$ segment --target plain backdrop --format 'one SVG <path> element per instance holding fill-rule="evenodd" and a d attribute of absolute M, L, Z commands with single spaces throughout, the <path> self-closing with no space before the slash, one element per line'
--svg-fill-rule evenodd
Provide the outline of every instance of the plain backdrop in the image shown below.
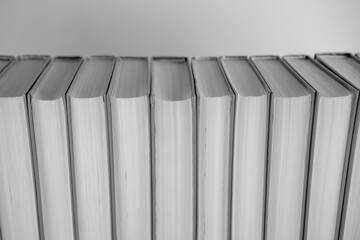
<path fill-rule="evenodd" d="M 313 54 L 317 52 L 337 52 L 341 51 L 360 52 L 360 0 L 305 0 L 301 1 L 285 0 L 266 1 L 218 0 L 147 0 L 105 0 L 99 1 L 77 0 L 0 0 L 0 54 L 12 54 L 88 55 L 101 54 L 132 56 L 177 55 L 184 56 L 241 55 L 279 54 Z"/>

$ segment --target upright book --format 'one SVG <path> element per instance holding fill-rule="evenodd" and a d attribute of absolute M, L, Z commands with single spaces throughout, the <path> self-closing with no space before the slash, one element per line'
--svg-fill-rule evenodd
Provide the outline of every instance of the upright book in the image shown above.
<path fill-rule="evenodd" d="M 315 107 L 309 173 L 307 200 L 307 206 L 304 238 L 310 240 L 332 240 L 338 238 L 338 219 L 340 218 L 343 194 L 343 178 L 346 174 L 348 155 L 348 147 L 350 145 L 352 126 L 353 113 L 352 109 L 356 101 L 357 95 L 354 90 L 317 62 L 306 56 L 289 56 L 285 57 L 285 61 L 306 81 L 316 90 Z"/>
<path fill-rule="evenodd" d="M 112 239 L 112 230 L 111 221 L 112 215 L 110 191 L 110 167 L 106 99 L 106 93 L 113 70 L 115 60 L 113 57 L 99 56 L 85 59 L 78 72 L 67 94 L 67 99 L 71 148 L 71 156 L 73 160 L 74 183 L 75 207 L 75 215 L 77 216 L 78 234 L 77 240 L 108 240 Z"/>
<path fill-rule="evenodd" d="M 314 91 L 293 72 L 279 57 L 273 56 L 258 56 L 251 58 L 257 69 L 268 85 L 271 91 L 271 100 L 269 134 L 268 159 L 267 186 L 266 220 L 265 239 L 270 240 L 277 240 L 302 239 L 304 218 L 307 175 L 312 121 L 314 100 Z"/>
<path fill-rule="evenodd" d="M 38 163 L 41 206 L 41 210 L 43 218 L 42 225 L 44 229 L 44 237 L 49 240 L 74 239 L 73 202 L 72 203 L 71 184 L 70 159 L 68 140 L 68 132 L 65 94 L 73 79 L 82 61 L 81 57 L 55 57 L 29 92 L 28 97 L 28 106 L 30 113 L 30 120 L 32 128 L 32 139 L 35 152 L 34 156 Z"/>
<path fill-rule="evenodd" d="M 115 216 L 117 239 L 147 240 L 151 240 L 151 171 L 150 116 L 150 85 L 148 61 L 147 58 L 141 58 L 128 57 L 117 59 L 113 75 L 108 92 L 109 115 L 112 147 L 111 151 L 114 175 L 114 190 Z"/>
<path fill-rule="evenodd" d="M 163 58 L 159 57 L 152 60 L 151 117 L 152 132 L 153 190 L 153 211 L 154 239 L 159 240 L 191 240 L 195 239 L 196 189 L 195 179 L 196 169 L 196 101 L 193 81 L 187 58 Z"/>
<path fill-rule="evenodd" d="M 198 183 L 197 194 L 198 203 L 197 208 L 197 239 L 202 240 L 229 239 L 230 225 L 231 174 L 232 160 L 234 109 L 235 97 L 232 89 L 224 75 L 217 58 L 195 58 L 192 62 L 192 66 L 197 94 L 198 128 L 197 132 L 198 136 L 198 160 L 197 179 Z"/>
<path fill-rule="evenodd" d="M 359 125 L 360 121 L 359 110 L 359 102 L 357 102 L 357 107 L 353 106 L 356 111 L 356 116 L 351 147 L 350 159 L 349 160 L 348 169 L 343 170 L 347 172 L 347 180 L 344 201 L 341 218 L 340 239 L 347 240 L 356 239 L 360 234 L 360 210 L 359 206 L 360 198 L 360 152 Z M 359 91 L 360 89 L 360 59 L 357 59 L 350 54 L 342 53 L 326 53 L 322 54 L 316 54 L 316 58 L 317 60 Z"/>
<path fill-rule="evenodd" d="M 270 100 L 270 92 L 268 87 L 261 77 L 254 69 L 251 62 L 245 57 L 222 57 L 221 62 L 225 72 L 236 94 L 235 112 L 234 135 L 233 146 L 234 146 L 232 187 L 231 238 L 233 240 L 241 239 L 254 240 L 262 240 L 264 233 L 265 197 L 268 133 L 269 108 Z"/>
<path fill-rule="evenodd" d="M 40 240 L 41 231 L 39 223 L 41 216 L 37 210 L 39 202 L 37 200 L 37 165 L 35 160 L 32 156 L 32 144 L 30 140 L 30 128 L 26 94 L 29 90 L 48 63 L 48 57 L 44 56 L 22 56 L 17 58 L 0 73 L 0 124 L 1 128 L 0 141 L 0 220 L 1 236 L 3 240 L 13 240 L 17 239 Z"/>

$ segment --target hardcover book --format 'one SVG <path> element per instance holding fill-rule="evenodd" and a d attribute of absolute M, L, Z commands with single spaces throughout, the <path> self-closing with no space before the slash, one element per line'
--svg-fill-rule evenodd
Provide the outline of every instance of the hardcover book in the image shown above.
<path fill-rule="evenodd" d="M 33 129 L 32 134 L 32 139 L 35 152 L 34 156 L 38 164 L 40 194 L 39 198 L 41 199 L 42 224 L 44 231 L 44 237 L 49 240 L 74 239 L 73 203 L 72 198 L 70 159 L 66 105 L 66 101 L 65 94 L 73 79 L 83 59 L 79 57 L 56 57 L 49 64 L 30 91 L 28 95 L 28 107 L 30 114 L 30 121 Z"/>
<path fill-rule="evenodd" d="M 251 58 L 257 69 L 268 85 L 271 91 L 271 101 L 269 131 L 268 167 L 267 178 L 267 192 L 265 238 L 268 240 L 277 240 L 302 239 L 305 209 L 306 186 L 308 173 L 308 164 L 312 121 L 314 100 L 314 91 L 305 83 L 288 67 L 284 63 L 279 57 L 273 56 L 257 56 Z"/>
<path fill-rule="evenodd" d="M 152 232 L 151 217 L 151 177 L 150 110 L 150 91 L 149 64 L 147 58 L 124 57 L 117 59 L 112 79 L 107 93 L 110 125 L 111 148 L 114 176 L 114 184 L 113 189 L 114 193 L 115 213 L 115 227 L 117 235 L 117 239 L 150 240 Z"/>
<path fill-rule="evenodd" d="M 38 78 L 41 73 L 48 63 L 49 59 L 47 56 L 33 56 L 28 55 L 18 57 L 1 72 L 0 77 L 0 126 L 1 130 L 0 139 L 0 213 L 1 235 L 4 240 L 20 239 L 37 240 L 41 239 L 42 232 L 41 225 L 41 213 L 37 210 L 40 203 L 37 198 L 38 190 L 37 180 L 38 172 L 36 160 L 33 156 L 32 142 L 30 140 L 30 132 L 29 115 L 26 94 Z"/>
<path fill-rule="evenodd" d="M 356 106 L 353 106 L 353 110 L 356 110 L 356 116 L 354 130 L 352 134 L 352 140 L 350 156 L 348 168 L 344 170 L 347 175 L 346 185 L 343 208 L 342 209 L 340 232 L 340 239 L 346 240 L 355 239 L 360 235 L 360 211 L 359 207 L 360 195 L 360 164 L 359 160 L 360 156 L 359 124 L 360 121 L 359 116 L 359 100 L 357 100 Z M 360 59 L 346 53 L 325 53 L 323 54 L 316 54 L 316 59 L 321 63 L 346 82 L 359 91 L 360 89 Z"/>
<path fill-rule="evenodd" d="M 319 239 L 328 240 L 338 239 L 338 219 L 340 218 L 343 194 L 343 183 L 347 168 L 348 158 L 348 147 L 350 145 L 354 114 L 353 107 L 357 100 L 358 93 L 321 65 L 316 61 L 306 56 L 288 56 L 284 58 L 287 63 L 307 82 L 316 90 L 315 107 L 311 148 L 307 197 L 307 206 L 304 237 L 309 240 L 315 240 Z"/>
<path fill-rule="evenodd" d="M 108 240 L 112 239 L 112 207 L 110 192 L 110 166 L 108 134 L 108 127 L 106 98 L 106 94 L 113 71 L 115 61 L 114 57 L 100 56 L 85 59 L 67 93 L 67 100 L 71 149 L 71 156 L 73 160 L 75 208 L 75 213 L 77 226 L 77 237 L 81 240 Z"/>
<path fill-rule="evenodd" d="M 152 60 L 151 114 L 152 154 L 153 168 L 152 172 L 153 178 L 153 216 L 154 238 L 158 240 L 191 240 L 195 239 L 196 230 L 195 226 L 196 214 L 196 116 L 196 102 L 194 84 L 187 58 L 163 58 L 159 57 Z"/>
<path fill-rule="evenodd" d="M 231 183 L 232 154 L 233 148 L 233 133 L 234 111 L 235 97 L 232 89 L 224 75 L 217 58 L 193 58 L 192 65 L 197 93 L 198 127 L 197 131 L 198 137 L 198 161 L 197 182 L 198 180 L 197 195 L 198 204 L 197 209 L 197 239 L 202 240 L 229 239 L 230 234 L 230 215 Z"/>
<path fill-rule="evenodd" d="M 268 130 L 270 95 L 270 90 L 259 74 L 255 71 L 251 62 L 245 57 L 222 57 L 221 62 L 228 79 L 232 86 L 236 95 L 233 149 L 232 179 L 231 234 L 232 239 L 262 240 L 264 235 L 266 175 L 267 159 Z"/>

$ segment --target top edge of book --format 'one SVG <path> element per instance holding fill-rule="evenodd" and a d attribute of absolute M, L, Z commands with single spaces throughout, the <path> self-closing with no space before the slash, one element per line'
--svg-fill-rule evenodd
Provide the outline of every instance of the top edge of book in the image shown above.
<path fill-rule="evenodd" d="M 349 53 L 316 53 L 315 56 L 316 60 L 342 80 L 344 82 L 351 86 L 359 91 L 360 89 L 360 58 L 357 57 Z"/>
<path fill-rule="evenodd" d="M 291 55 L 285 55 L 282 57 L 284 60 L 299 59 L 297 60 L 302 59 L 311 59 L 311 57 L 307 55 L 303 54 L 293 54 Z"/>
<path fill-rule="evenodd" d="M 326 57 L 324 58 L 328 57 L 332 57 L 345 58 L 352 56 L 353 55 L 347 52 L 322 52 L 320 53 L 315 53 L 315 56 L 314 54 L 315 59 L 319 58 L 320 57 Z"/>
<path fill-rule="evenodd" d="M 52 58 L 52 59 L 56 60 L 54 59 L 63 60 L 83 60 L 83 57 L 82 56 L 72 55 L 68 55 L 66 56 L 56 56 Z"/>
<path fill-rule="evenodd" d="M 27 94 L 31 88 L 48 64 L 50 60 L 50 56 L 40 55 L 22 55 L 13 59 L 5 68 L 0 75 L 0 97 L 7 98 L 12 97 L 16 97 L 25 96 L 26 92 Z"/>
<path fill-rule="evenodd" d="M 0 55 L 0 73 L 4 70 L 5 70 L 8 65 L 14 60 L 14 57 L 12 56 Z"/>
<path fill-rule="evenodd" d="M 91 55 L 93 56 L 88 56 L 83 59 L 87 60 L 115 60 L 116 58 L 115 56 L 111 55 Z"/>
<path fill-rule="evenodd" d="M 0 60 L 6 60 L 10 61 L 14 59 L 15 57 L 14 56 L 6 55 L 0 55 Z"/>
<path fill-rule="evenodd" d="M 249 58 L 251 61 L 264 60 L 280 60 L 281 58 L 277 55 L 258 55 L 254 56 L 250 56 Z"/>
<path fill-rule="evenodd" d="M 37 81 L 31 89 L 29 95 L 34 98 L 40 100 L 48 101 L 55 100 L 65 97 L 66 92 L 75 76 L 84 58 L 77 56 L 55 56 L 50 62 L 46 68 L 42 73 Z"/>
<path fill-rule="evenodd" d="M 245 56 L 223 56 L 219 58 L 219 59 L 230 84 L 232 87 L 236 95 L 247 97 L 252 97 L 268 95 L 270 93 L 270 89 L 262 77 L 255 69 L 251 61 Z"/>
<path fill-rule="evenodd" d="M 149 63 L 149 59 L 145 57 L 120 57 L 117 58 L 107 95 L 114 98 L 135 98 L 150 95 L 150 84 Z"/>
<path fill-rule="evenodd" d="M 320 96 L 327 97 L 338 97 L 347 96 L 351 95 L 355 93 L 353 88 L 322 65 L 317 61 L 310 57 L 306 55 L 289 55 L 283 57 L 286 63 L 305 81 L 311 85 Z"/>
<path fill-rule="evenodd" d="M 152 62 L 157 61 L 166 61 L 167 63 L 167 61 L 184 62 L 188 62 L 188 57 L 182 56 L 155 56 L 151 57 L 151 59 Z"/>
<path fill-rule="evenodd" d="M 212 98 L 215 97 L 233 96 L 235 94 L 219 61 L 219 57 L 194 57 L 191 62 L 194 79 L 197 92 L 198 95 Z"/>
<path fill-rule="evenodd" d="M 293 69 L 286 64 L 279 56 L 271 55 L 263 55 L 259 56 L 251 56 L 249 59 L 253 64 L 256 70 L 264 80 L 269 87 L 272 95 L 276 97 L 283 98 L 293 98 L 307 96 L 315 94 L 315 90 L 306 82 L 295 73 Z M 264 66 L 259 65 L 260 63 L 265 64 Z M 267 64 L 270 66 L 265 66 Z"/>
<path fill-rule="evenodd" d="M 219 59 L 222 60 L 248 60 L 248 57 L 246 56 L 239 56 L 233 55 L 235 56 L 220 56 Z"/>
<path fill-rule="evenodd" d="M 71 84 L 69 89 L 66 94 L 67 96 L 75 98 L 88 98 L 105 97 L 109 84 L 110 80 L 112 76 L 116 58 L 112 56 L 91 56 L 84 59 L 74 79 Z"/>
<path fill-rule="evenodd" d="M 191 58 L 192 61 L 197 60 L 205 60 L 203 61 L 208 60 L 218 60 L 218 57 L 214 56 L 196 56 Z"/>
<path fill-rule="evenodd" d="M 159 99 L 167 101 L 181 101 L 189 99 L 195 97 L 195 91 L 194 82 L 188 58 L 186 57 L 151 57 L 151 97 L 159 98 Z"/>
<path fill-rule="evenodd" d="M 148 57 L 140 56 L 119 56 L 115 58 L 118 60 L 145 60 L 149 61 L 149 58 Z"/>
<path fill-rule="evenodd" d="M 22 54 L 24 55 L 20 55 L 15 58 L 18 59 L 49 59 L 52 57 L 49 55 L 40 55 L 26 54 Z"/>

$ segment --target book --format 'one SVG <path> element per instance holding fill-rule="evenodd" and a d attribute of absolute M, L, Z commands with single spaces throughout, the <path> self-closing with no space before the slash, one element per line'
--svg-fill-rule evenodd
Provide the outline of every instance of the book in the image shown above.
<path fill-rule="evenodd" d="M 221 62 L 228 79 L 233 88 L 236 95 L 234 131 L 234 138 L 233 143 L 234 149 L 232 173 L 233 175 L 232 179 L 231 232 L 231 239 L 262 240 L 264 235 L 266 175 L 267 157 L 269 109 L 270 99 L 270 90 L 259 74 L 255 71 L 251 62 L 245 57 L 221 57 Z"/>
<path fill-rule="evenodd" d="M 304 238 L 309 239 L 319 239 L 330 240 L 338 238 L 338 221 L 341 211 L 343 192 L 343 179 L 345 176 L 348 157 L 348 147 L 351 134 L 353 113 L 352 108 L 356 99 L 356 95 L 353 89 L 346 85 L 337 77 L 317 62 L 307 56 L 299 55 L 285 57 L 285 61 L 307 82 L 315 89 L 316 93 L 311 152 L 310 159 L 307 199 L 307 207 Z"/>
<path fill-rule="evenodd" d="M 0 72 L 5 69 L 6 66 L 11 63 L 11 62 L 14 58 L 15 57 L 9 56 L 0 55 Z"/>
<path fill-rule="evenodd" d="M 346 240 L 355 239 L 360 235 L 360 211 L 359 207 L 360 195 L 360 173 L 359 152 L 360 148 L 359 133 L 359 100 L 357 100 L 357 106 L 353 105 L 353 110 L 356 110 L 356 116 L 354 129 L 352 138 L 351 151 L 347 169 L 343 169 L 347 172 L 347 177 L 346 186 L 341 218 L 340 233 L 340 239 Z M 357 59 L 350 54 L 344 53 L 325 53 L 323 54 L 316 54 L 315 58 L 321 63 L 346 82 L 359 91 L 360 89 L 360 59 Z"/>
<path fill-rule="evenodd" d="M 302 239 L 304 221 L 306 188 L 306 184 L 308 173 L 308 163 L 309 155 L 313 108 L 314 96 L 314 91 L 293 72 L 279 57 L 273 56 L 256 56 L 250 58 L 259 73 L 264 79 L 268 85 L 271 91 L 268 157 L 267 184 L 265 231 L 265 239 L 272 240 Z"/>
<path fill-rule="evenodd" d="M 77 227 L 77 239 L 82 240 L 108 240 L 112 239 L 112 228 L 111 224 L 112 214 L 112 205 L 110 193 L 110 168 L 108 132 L 108 126 L 106 97 L 106 93 L 113 71 L 115 60 L 113 57 L 101 56 L 96 56 L 85 59 L 77 73 L 67 93 L 67 99 L 68 115 L 71 149 L 71 156 L 73 163 L 74 181 L 75 211 Z"/>
<path fill-rule="evenodd" d="M 192 61 L 193 77 L 194 76 L 197 95 L 198 126 L 197 133 L 198 138 L 197 199 L 198 203 L 197 208 L 197 239 L 201 240 L 222 239 L 229 239 L 230 221 L 231 178 L 232 156 L 233 125 L 234 119 L 234 107 L 235 97 L 232 89 L 224 75 L 217 58 L 209 57 L 211 58 L 194 58 Z"/>
<path fill-rule="evenodd" d="M 151 226 L 151 166 L 150 121 L 150 93 L 149 64 L 147 58 L 127 57 L 122 57 L 117 59 L 114 71 L 107 94 L 110 125 L 109 123 L 112 146 L 111 150 L 114 175 L 114 186 L 113 190 L 115 202 L 116 227 L 117 239 L 151 240 L 152 231 Z"/>
<path fill-rule="evenodd" d="M 196 238 L 195 224 L 196 210 L 196 118 L 196 100 L 193 80 L 187 58 L 175 58 L 157 57 L 152 59 L 151 113 L 152 170 L 153 188 L 153 217 L 154 239 L 159 240 L 190 240 Z"/>
<path fill-rule="evenodd" d="M 345 53 L 321 53 L 312 58 L 305 55 L 269 56 L 196 57 L 191 59 L 184 57 L 115 57 L 110 56 L 78 57 L 55 57 L 28 55 L 16 57 L 0 56 L 0 240 L 63 240 L 113 240 L 118 239 L 151 240 L 238 240 L 276 240 L 303 239 L 312 240 L 357 239 L 360 234 L 360 198 L 359 129 L 360 55 Z"/>
<path fill-rule="evenodd" d="M 32 128 L 32 139 L 35 152 L 34 156 L 36 159 L 38 166 L 39 181 L 42 217 L 42 223 L 45 239 L 56 240 L 66 239 L 70 240 L 74 239 L 74 230 L 72 192 L 71 185 L 70 158 L 68 142 L 68 132 L 65 94 L 73 79 L 82 61 L 82 57 L 55 57 L 41 75 L 28 94 L 28 106 L 30 117 L 30 121 Z"/>
<path fill-rule="evenodd" d="M 360 53 L 356 53 L 355 56 L 355 57 L 360 58 Z"/>
<path fill-rule="evenodd" d="M 39 224 L 41 221 L 41 214 L 37 210 L 39 203 L 37 196 L 38 189 L 37 178 L 37 164 L 33 156 L 32 142 L 30 140 L 30 128 L 26 94 L 29 90 L 48 63 L 48 56 L 36 56 L 24 55 L 17 58 L 2 71 L 0 77 L 0 126 L 1 130 L 0 139 L 0 213 L 1 235 L 4 240 L 11 239 L 18 239 L 39 240 L 41 236 L 41 228 Z"/>

